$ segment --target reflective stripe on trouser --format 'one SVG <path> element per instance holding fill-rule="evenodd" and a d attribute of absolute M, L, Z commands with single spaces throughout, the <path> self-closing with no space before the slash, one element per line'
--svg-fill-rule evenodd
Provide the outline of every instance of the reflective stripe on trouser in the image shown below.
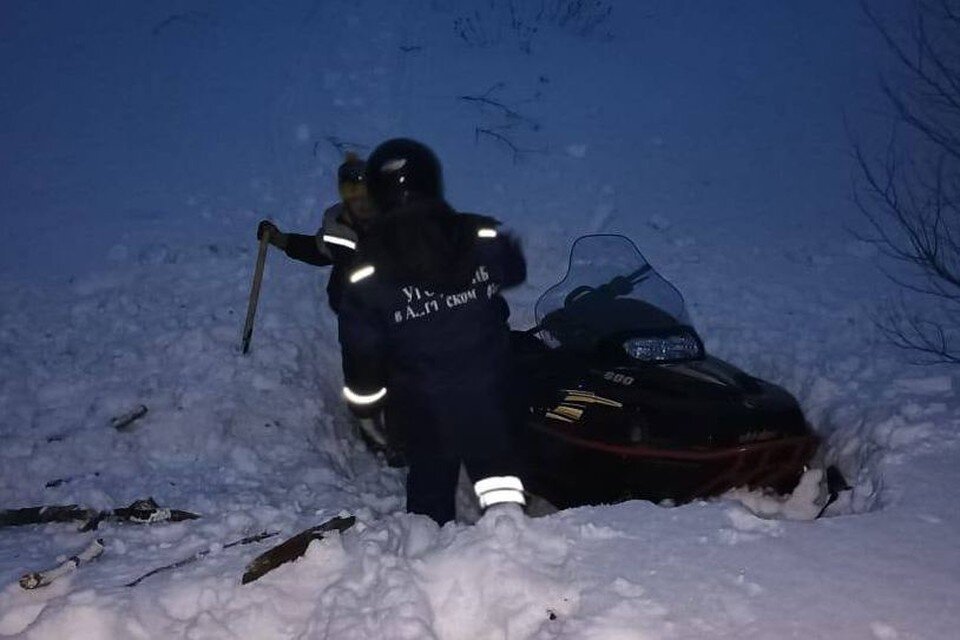
<path fill-rule="evenodd" d="M 391 386 L 386 418 L 391 430 L 400 429 L 404 435 L 409 471 L 407 482 L 407 506 L 409 511 L 428 515 L 441 523 L 453 518 L 454 500 L 460 463 L 464 464 L 468 476 L 475 480 L 519 474 L 520 467 L 512 434 L 512 417 L 506 409 L 504 384 L 474 384 L 470 386 L 446 388 L 443 394 L 426 393 L 421 389 L 395 385 Z"/>
<path fill-rule="evenodd" d="M 493 505 L 501 503 L 516 503 L 522 505 L 526 504 L 523 485 L 520 479 L 515 476 L 495 476 L 482 479 L 474 484 L 474 490 L 479 500 L 481 508 L 485 509 Z"/>
<path fill-rule="evenodd" d="M 387 389 L 384 387 L 373 393 L 367 394 L 358 393 L 345 386 L 343 389 L 343 396 L 349 403 L 361 406 L 373 404 L 384 398 L 387 393 Z"/>

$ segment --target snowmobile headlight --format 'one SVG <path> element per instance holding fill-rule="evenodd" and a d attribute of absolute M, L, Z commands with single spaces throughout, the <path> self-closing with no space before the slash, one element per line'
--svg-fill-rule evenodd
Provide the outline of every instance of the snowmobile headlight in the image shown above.
<path fill-rule="evenodd" d="M 627 354 L 632 358 L 646 362 L 672 362 L 696 359 L 702 357 L 702 348 L 698 339 L 690 333 L 683 333 L 666 336 L 632 338 L 625 341 L 623 346 Z"/>

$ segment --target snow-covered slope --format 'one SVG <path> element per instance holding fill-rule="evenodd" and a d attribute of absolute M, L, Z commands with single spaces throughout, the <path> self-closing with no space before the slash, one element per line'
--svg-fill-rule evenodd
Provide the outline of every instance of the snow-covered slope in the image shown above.
<path fill-rule="evenodd" d="M 880 47 L 849 2 L 615 2 L 611 18 L 586 34 L 546 17 L 532 35 L 511 28 L 505 2 L 443 2 L 231 2 L 6 4 L 1 10 L 0 209 L 9 242 L 0 259 L 0 507 L 73 503 L 104 509 L 152 495 L 160 504 L 202 513 L 198 521 L 148 527 L 108 524 L 92 535 L 63 524 L 4 530 L 0 538 L 0 634 L 32 638 L 783 638 L 946 638 L 960 622 L 960 514 L 953 501 L 960 416 L 952 371 L 912 367 L 877 335 L 872 319 L 889 286 L 877 273 L 872 252 L 844 230 L 858 221 L 851 203 L 844 114 L 871 136 L 884 129 L 870 118 Z M 435 147 L 446 165 L 449 197 L 457 207 L 499 215 L 523 235 L 532 273 L 528 284 L 511 294 L 516 325 L 529 325 L 536 295 L 561 275 L 570 239 L 587 231 L 620 231 L 633 237 L 654 265 L 682 289 L 710 350 L 792 390 L 855 486 L 838 517 L 812 522 L 759 519 L 734 499 L 669 508 L 638 502 L 572 510 L 516 526 L 506 521 L 444 527 L 402 513 L 402 472 L 381 467 L 352 437 L 341 402 L 335 327 L 317 270 L 270 254 L 251 353 L 235 352 L 254 260 L 256 220 L 269 214 L 285 229 L 313 231 L 329 198 L 341 140 L 368 147 L 393 134 L 420 137 Z M 305 559 L 242 587 L 238 575 L 263 545 L 223 546 L 265 529 L 290 534 L 343 510 L 358 514 L 360 526 L 310 547 Z M 45 589 L 23 592 L 15 579 L 81 550 L 97 534 L 107 546 L 101 559 Z M 123 587 L 149 570 L 207 549 L 213 552 L 194 564 Z M 143 403 L 150 412 L 124 433 L 110 428 L 109 420 Z"/>

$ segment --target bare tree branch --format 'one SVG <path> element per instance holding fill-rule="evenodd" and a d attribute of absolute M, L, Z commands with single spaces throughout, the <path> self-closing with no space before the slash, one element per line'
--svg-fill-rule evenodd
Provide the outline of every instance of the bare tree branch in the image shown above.
<path fill-rule="evenodd" d="M 885 275 L 905 293 L 899 305 L 890 307 L 876 325 L 892 344 L 915 353 L 923 362 L 960 364 L 960 44 L 960 9 L 954 0 L 917 0 L 913 7 L 915 15 L 906 35 L 894 33 L 887 22 L 874 11 L 868 0 L 861 0 L 862 9 L 905 74 L 896 82 L 883 78 L 880 88 L 899 126 L 895 126 L 885 152 L 876 160 L 870 158 L 860 143 L 852 144 L 861 179 L 853 199 L 867 222 L 868 233 L 857 236 L 873 245 L 897 267 L 896 271 L 884 269 Z"/>
<path fill-rule="evenodd" d="M 474 103 L 480 105 L 481 107 L 488 106 L 500 111 L 509 118 L 517 121 L 525 123 L 535 129 L 539 129 L 538 123 L 532 119 L 525 116 L 501 102 L 491 97 L 493 93 L 506 86 L 504 82 L 498 82 L 483 93 L 478 95 L 467 95 L 459 96 L 458 100 Z"/>

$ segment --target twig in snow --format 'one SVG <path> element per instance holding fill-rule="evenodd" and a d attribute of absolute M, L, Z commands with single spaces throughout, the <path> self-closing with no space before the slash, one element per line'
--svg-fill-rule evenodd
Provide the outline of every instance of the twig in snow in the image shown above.
<path fill-rule="evenodd" d="M 125 431 L 132 423 L 146 415 L 148 411 L 146 405 L 141 404 L 130 411 L 121 415 L 115 417 L 110 420 L 110 425 L 115 429 L 119 431 Z"/>
<path fill-rule="evenodd" d="M 198 552 L 193 555 L 168 565 L 165 565 L 152 570 L 136 579 L 124 585 L 130 587 L 136 586 L 145 579 L 158 573 L 179 568 L 197 561 L 210 554 L 213 550 L 211 547 Z M 270 532 L 264 531 L 257 534 L 245 537 L 227 544 L 222 547 L 224 549 L 258 542 L 280 534 L 276 531 Z"/>

